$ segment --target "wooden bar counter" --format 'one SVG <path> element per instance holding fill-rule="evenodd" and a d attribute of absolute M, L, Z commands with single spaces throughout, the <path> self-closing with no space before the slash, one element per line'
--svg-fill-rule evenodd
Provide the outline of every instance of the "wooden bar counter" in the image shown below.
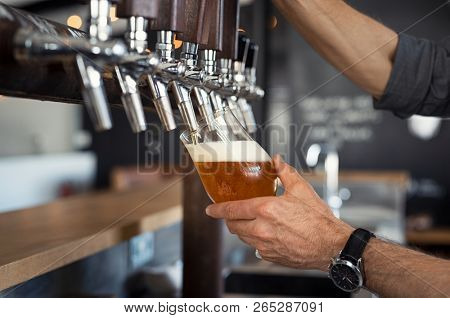
<path fill-rule="evenodd" d="M 416 231 L 412 230 L 407 232 L 407 242 L 413 245 L 426 246 L 434 245 L 435 246 L 450 246 L 450 227 L 445 228 L 437 228 L 421 231 Z"/>
<path fill-rule="evenodd" d="M 45 205 L 13 212 L 0 214 L 0 290 L 10 287 L 108 248 L 143 232 L 156 230 L 175 223 L 182 219 L 182 183 L 180 178 L 173 178 L 140 188 L 124 191 L 113 191 L 75 196 L 55 201 Z"/>

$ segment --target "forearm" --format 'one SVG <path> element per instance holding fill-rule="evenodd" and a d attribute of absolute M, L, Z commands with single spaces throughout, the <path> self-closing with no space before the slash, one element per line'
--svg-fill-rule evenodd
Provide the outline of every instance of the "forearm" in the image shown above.
<path fill-rule="evenodd" d="M 388 243 L 378 239 L 374 239 L 369 242 L 363 256 L 366 279 L 366 287 L 383 297 L 450 297 L 450 261 L 445 260 L 426 255 L 394 244 Z"/>
<path fill-rule="evenodd" d="M 273 0 L 274 3 L 287 19 L 310 44 L 320 54 L 329 62 L 341 71 L 354 82 L 373 96 L 379 98 L 383 95 L 391 73 L 398 41 L 396 33 L 383 25 L 353 9 L 343 1 L 339 0 Z"/>

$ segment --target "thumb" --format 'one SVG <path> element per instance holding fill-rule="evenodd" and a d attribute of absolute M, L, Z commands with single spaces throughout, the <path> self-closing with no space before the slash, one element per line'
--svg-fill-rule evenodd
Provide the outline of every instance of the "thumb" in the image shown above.
<path fill-rule="evenodd" d="M 275 170 L 285 189 L 285 194 L 294 196 L 300 199 L 311 199 L 316 197 L 317 195 L 311 185 L 300 175 L 296 169 L 288 164 L 282 159 L 280 155 L 276 155 L 273 159 Z"/>

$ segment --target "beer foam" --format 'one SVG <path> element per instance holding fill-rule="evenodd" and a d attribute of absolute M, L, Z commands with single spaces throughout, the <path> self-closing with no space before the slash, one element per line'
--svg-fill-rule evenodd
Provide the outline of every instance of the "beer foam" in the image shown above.
<path fill-rule="evenodd" d="M 186 147 L 191 157 L 194 162 L 264 162 L 271 161 L 271 157 L 266 152 L 256 141 L 233 141 L 231 142 L 209 142 L 197 144 L 188 144 Z"/>

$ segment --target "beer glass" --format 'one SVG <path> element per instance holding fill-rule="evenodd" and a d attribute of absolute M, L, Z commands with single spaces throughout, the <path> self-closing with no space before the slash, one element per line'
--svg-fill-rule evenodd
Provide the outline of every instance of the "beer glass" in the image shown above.
<path fill-rule="evenodd" d="M 211 200 L 216 203 L 254 198 L 264 196 L 274 196 L 276 191 L 276 182 L 277 176 L 271 158 L 267 153 L 246 131 L 234 116 L 231 110 L 227 109 L 209 123 L 201 122 L 197 131 L 184 131 L 180 137 L 194 163 L 203 185 Z"/>

